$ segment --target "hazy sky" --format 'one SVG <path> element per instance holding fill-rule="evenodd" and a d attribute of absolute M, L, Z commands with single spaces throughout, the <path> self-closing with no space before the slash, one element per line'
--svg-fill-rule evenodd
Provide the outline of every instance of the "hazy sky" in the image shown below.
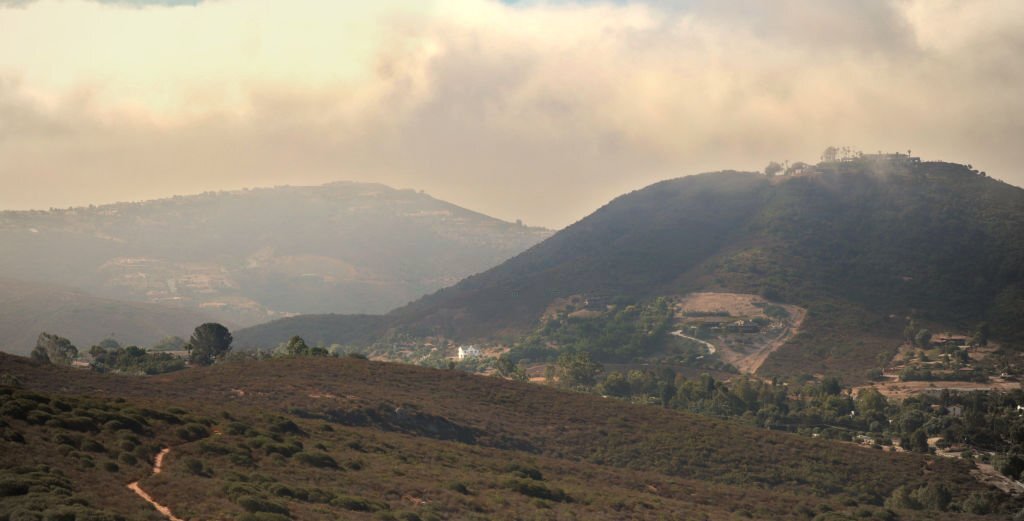
<path fill-rule="evenodd" d="M 357 180 L 411 188 L 499 217 L 555 227 L 569 224 L 615 196 L 660 179 L 719 169 L 759 169 L 770 160 L 816 161 L 827 144 L 850 145 L 867 151 L 911 149 L 925 158 L 968 163 L 1019 186 L 1024 179 L 1024 1 L 866 0 L 690 0 L 647 2 L 444 0 L 238 0 L 178 1 L 0 0 L 0 209 L 44 208 L 149 198 L 215 189 Z"/>

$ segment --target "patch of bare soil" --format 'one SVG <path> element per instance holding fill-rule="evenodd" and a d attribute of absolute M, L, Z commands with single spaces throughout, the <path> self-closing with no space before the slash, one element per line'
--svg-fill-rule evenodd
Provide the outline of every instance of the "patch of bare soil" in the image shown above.
<path fill-rule="evenodd" d="M 897 381 L 881 382 L 859 387 L 857 389 L 873 387 L 886 397 L 892 399 L 900 400 L 923 393 L 938 393 L 945 389 L 952 391 L 968 392 L 975 391 L 990 391 L 994 390 L 1006 392 L 1022 388 L 1020 382 L 1006 381 L 994 378 L 992 381 L 984 383 L 961 381 Z"/>
<path fill-rule="evenodd" d="M 717 347 L 715 351 L 722 360 L 732 365 L 744 373 L 756 373 L 770 355 L 798 334 L 806 316 L 806 310 L 797 306 L 772 303 L 758 295 L 733 293 L 701 292 L 686 295 L 677 301 L 676 308 L 680 313 L 691 312 L 727 312 L 730 317 L 766 317 L 764 307 L 769 304 L 780 306 L 788 312 L 789 318 L 784 321 L 786 325 L 768 334 L 728 335 L 729 338 L 721 337 L 710 341 Z"/>

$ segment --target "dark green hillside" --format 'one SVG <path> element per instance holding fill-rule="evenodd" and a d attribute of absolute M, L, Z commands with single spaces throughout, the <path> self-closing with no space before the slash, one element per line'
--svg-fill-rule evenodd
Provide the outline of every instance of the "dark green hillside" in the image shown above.
<path fill-rule="evenodd" d="M 755 293 L 810 308 L 804 333 L 765 364 L 765 372 L 849 371 L 858 374 L 877 363 L 878 354 L 897 345 L 905 316 L 964 330 L 988 320 L 996 337 L 1015 343 L 1024 339 L 1024 190 L 979 175 L 964 166 L 946 163 L 905 164 L 864 161 L 823 164 L 803 176 L 770 178 L 754 173 L 725 172 L 699 175 L 662 182 L 616 199 L 598 211 L 502 265 L 391 312 L 386 319 L 390 327 L 415 335 L 440 334 L 462 340 L 530 329 L 554 298 L 571 296 L 643 298 L 702 290 Z M 277 343 L 292 333 L 327 338 L 322 325 L 308 330 L 293 319 L 239 333 L 239 338 L 254 345 Z"/>
<path fill-rule="evenodd" d="M 390 323 L 388 315 L 349 315 L 327 314 L 325 315 L 303 315 L 274 321 L 240 330 L 234 334 L 235 344 L 243 348 L 257 347 L 264 348 L 272 348 L 296 335 L 298 330 L 302 332 L 304 340 L 310 344 L 328 346 L 332 344 L 351 345 L 366 345 L 374 343 L 385 335 Z"/>
<path fill-rule="evenodd" d="M 185 336 L 197 325 L 211 320 L 210 316 L 201 312 L 164 305 L 99 298 L 74 289 L 46 284 L 29 283 L 0 278 L 0 351 L 18 354 L 28 354 L 36 344 L 36 340 L 40 332 L 49 331 L 69 338 L 84 350 L 112 336 L 126 345 L 151 345 L 163 338 L 174 335 Z"/>
<path fill-rule="evenodd" d="M 32 508 L 32 493 L 54 496 L 37 500 L 66 503 L 140 519 L 139 502 L 122 485 L 144 475 L 145 462 L 159 446 L 172 446 L 161 474 L 143 479 L 140 486 L 184 519 L 670 519 L 691 517 L 715 520 L 743 518 L 809 520 L 832 511 L 842 519 L 971 519 L 957 509 L 985 498 L 992 512 L 1015 513 L 1015 502 L 988 491 L 968 474 L 969 462 L 885 452 L 747 427 L 722 420 L 462 373 L 347 359 L 285 359 L 228 363 L 150 378 L 101 375 L 33 364 L 24 359 L 0 355 L 0 373 L 9 384 L 14 376 L 22 389 L 0 389 L 2 420 L 0 462 L 9 483 L 48 479 L 56 483 L 38 488 L 6 487 L 0 501 L 0 516 Z M 901 485 L 906 490 L 949 490 L 953 496 L 947 508 L 888 512 L 882 504 Z M 126 442 L 142 447 L 131 464 Z M 83 446 L 90 432 L 102 447 Z"/>

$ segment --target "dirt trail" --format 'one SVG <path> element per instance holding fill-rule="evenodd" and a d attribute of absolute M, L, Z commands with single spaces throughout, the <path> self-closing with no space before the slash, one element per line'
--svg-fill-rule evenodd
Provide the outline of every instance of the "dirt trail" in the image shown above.
<path fill-rule="evenodd" d="M 782 307 L 787 309 L 792 317 L 793 325 L 785 331 L 782 335 L 763 348 L 734 362 L 734 364 L 741 372 L 752 374 L 757 372 L 769 356 L 798 334 L 806 316 L 806 310 L 800 307 L 787 305 Z"/>
<path fill-rule="evenodd" d="M 705 346 L 709 350 L 709 354 L 714 354 L 717 352 L 717 348 L 715 345 L 695 337 L 689 336 L 685 334 L 680 330 L 670 332 L 671 335 L 686 339 L 697 342 Z"/>
<path fill-rule="evenodd" d="M 185 521 L 180 518 L 174 516 L 169 508 L 157 502 L 146 492 L 141 488 L 137 480 L 127 486 L 133 492 L 144 500 L 149 503 L 159 512 L 171 521 Z M 159 474 L 162 470 L 163 461 L 165 456 L 171 451 L 169 447 L 160 451 L 155 458 L 153 470 L 153 475 Z"/>
<path fill-rule="evenodd" d="M 806 309 L 793 305 L 774 303 L 786 310 L 789 316 L 786 320 L 788 325 L 777 337 L 756 342 L 747 348 L 737 348 L 721 341 L 716 345 L 683 335 L 681 331 L 673 331 L 673 335 L 699 341 L 709 347 L 712 353 L 717 353 L 721 359 L 737 368 L 741 373 L 750 374 L 756 373 L 770 355 L 776 351 L 799 333 L 807 314 Z M 699 311 L 710 312 L 723 311 L 732 317 L 748 317 L 755 316 L 766 317 L 764 309 L 766 305 L 772 303 L 757 295 L 747 294 L 712 292 L 699 292 L 686 295 L 677 304 L 677 311 Z"/>

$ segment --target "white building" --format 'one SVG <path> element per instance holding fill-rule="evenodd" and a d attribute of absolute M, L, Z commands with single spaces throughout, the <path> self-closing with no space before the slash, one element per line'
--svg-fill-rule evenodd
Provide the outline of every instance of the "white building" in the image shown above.
<path fill-rule="evenodd" d="M 471 345 L 469 346 L 460 346 L 458 349 L 457 359 L 461 361 L 467 358 L 476 358 L 480 356 L 480 350 L 476 347 Z"/>

